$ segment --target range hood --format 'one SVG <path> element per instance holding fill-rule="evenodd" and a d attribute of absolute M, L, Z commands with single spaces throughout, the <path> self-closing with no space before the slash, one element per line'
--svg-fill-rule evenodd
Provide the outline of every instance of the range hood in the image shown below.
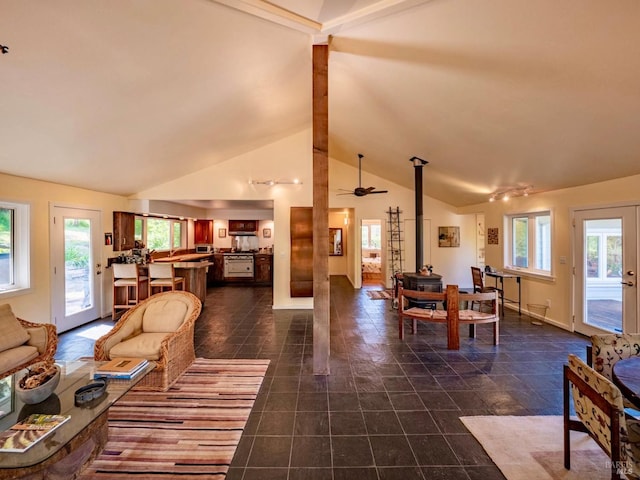
<path fill-rule="evenodd" d="M 257 231 L 230 231 L 229 234 L 231 236 L 257 236 Z"/>

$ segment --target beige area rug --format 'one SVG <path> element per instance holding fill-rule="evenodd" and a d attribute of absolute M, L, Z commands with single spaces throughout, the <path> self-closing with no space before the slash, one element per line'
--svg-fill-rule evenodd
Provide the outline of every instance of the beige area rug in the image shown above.
<path fill-rule="evenodd" d="M 471 416 L 461 418 L 462 422 L 480 443 L 508 480 L 603 480 L 611 478 L 610 459 L 587 434 L 579 432 L 571 432 L 571 470 L 564 469 L 563 431 L 563 416 Z"/>
<path fill-rule="evenodd" d="M 392 290 L 367 290 L 367 294 L 371 300 L 382 300 L 391 299 L 393 298 L 393 294 Z"/>
<path fill-rule="evenodd" d="M 192 480 L 221 480 L 225 477 L 269 364 L 269 360 L 219 360 L 198 358 L 167 392 L 152 392 L 131 390 L 109 409 L 109 438 L 103 451 L 80 476 L 80 480 L 148 480 L 171 479 Z"/>

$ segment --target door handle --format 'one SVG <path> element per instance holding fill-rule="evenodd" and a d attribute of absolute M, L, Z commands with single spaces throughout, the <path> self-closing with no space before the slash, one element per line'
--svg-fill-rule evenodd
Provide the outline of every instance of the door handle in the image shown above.
<path fill-rule="evenodd" d="M 634 283 L 631 281 L 627 281 L 629 282 L 621 282 L 621 284 L 629 286 L 634 286 Z"/>

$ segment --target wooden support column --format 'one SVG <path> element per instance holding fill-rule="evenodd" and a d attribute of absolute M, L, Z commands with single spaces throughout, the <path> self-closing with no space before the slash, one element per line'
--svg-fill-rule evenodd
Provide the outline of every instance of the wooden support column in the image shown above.
<path fill-rule="evenodd" d="M 313 284 L 314 306 L 313 329 L 313 374 L 318 375 L 328 375 L 330 371 L 329 363 L 330 347 L 329 253 L 328 196 L 328 61 L 329 49 L 328 45 L 313 45 L 313 246 Z"/>
<path fill-rule="evenodd" d="M 460 346 L 459 329 L 459 291 L 457 285 L 447 285 L 446 289 L 447 311 L 447 348 L 450 350 L 459 350 Z"/>

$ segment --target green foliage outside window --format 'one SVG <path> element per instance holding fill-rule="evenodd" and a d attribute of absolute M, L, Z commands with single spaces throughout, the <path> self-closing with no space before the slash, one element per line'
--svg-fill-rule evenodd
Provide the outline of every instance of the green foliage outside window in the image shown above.
<path fill-rule="evenodd" d="M 147 218 L 147 248 L 157 250 L 171 250 L 170 235 L 170 221 L 163 219 Z"/>
<path fill-rule="evenodd" d="M 12 213 L 11 209 L 4 208 L 0 208 L 0 254 L 6 253 L 10 253 L 11 249 L 11 245 Z"/>

